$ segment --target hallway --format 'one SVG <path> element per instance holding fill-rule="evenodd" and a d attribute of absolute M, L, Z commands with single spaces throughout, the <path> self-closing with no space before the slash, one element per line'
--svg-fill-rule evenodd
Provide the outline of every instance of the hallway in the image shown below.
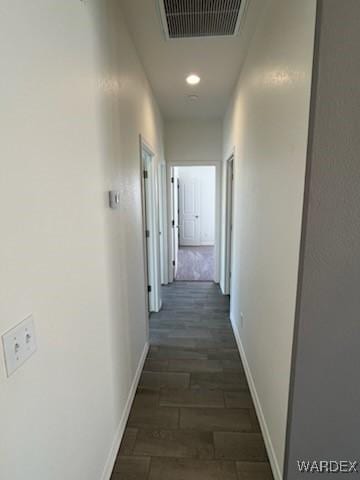
<path fill-rule="evenodd" d="M 360 81 L 360 0 L 38 0 L 0 0 L 1 87 L 0 202 L 2 224 L 0 246 L 0 392 L 1 414 L 0 480 L 302 480 L 327 469 L 352 468 L 359 455 L 359 417 L 360 283 Z"/>
<path fill-rule="evenodd" d="M 217 285 L 209 282 L 199 283 L 176 282 L 163 288 L 164 309 L 150 317 L 150 347 L 111 480 L 270 480 L 272 477 L 254 408 L 230 323 L 228 297 L 222 295 Z"/>

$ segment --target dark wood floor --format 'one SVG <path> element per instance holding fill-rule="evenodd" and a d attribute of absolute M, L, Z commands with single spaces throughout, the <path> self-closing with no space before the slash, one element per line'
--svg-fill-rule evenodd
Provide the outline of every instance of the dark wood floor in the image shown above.
<path fill-rule="evenodd" d="M 163 310 L 150 318 L 150 335 L 151 345 L 112 476 L 112 480 L 271 480 L 272 476 L 266 454 L 264 444 L 229 320 L 229 309 L 228 298 L 221 295 L 218 287 L 212 283 L 177 282 L 163 289 Z"/>

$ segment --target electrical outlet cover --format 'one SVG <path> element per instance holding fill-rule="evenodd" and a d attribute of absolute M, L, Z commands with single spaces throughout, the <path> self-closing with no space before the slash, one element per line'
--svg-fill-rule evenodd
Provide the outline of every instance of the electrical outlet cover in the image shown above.
<path fill-rule="evenodd" d="M 36 344 L 34 320 L 31 314 L 24 320 L 16 326 L 7 332 L 2 337 L 3 348 L 7 375 L 8 377 L 14 372 L 35 352 L 37 347 Z"/>

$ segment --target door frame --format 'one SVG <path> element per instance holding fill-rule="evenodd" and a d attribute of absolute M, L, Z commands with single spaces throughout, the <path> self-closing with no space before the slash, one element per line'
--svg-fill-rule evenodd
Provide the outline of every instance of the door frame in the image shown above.
<path fill-rule="evenodd" d="M 146 302 L 146 307 L 148 312 L 158 312 L 161 308 L 160 257 L 160 250 L 159 209 L 159 199 L 158 176 L 156 157 L 154 150 L 141 134 L 139 137 L 140 151 L 140 167 L 141 189 L 142 221 L 143 252 L 144 264 L 144 286 Z M 148 165 L 144 160 L 143 153 L 146 152 L 149 158 Z M 148 286 L 151 286 L 151 292 L 148 291 Z M 144 175 L 144 171 L 147 171 L 147 175 Z M 147 229 L 150 233 L 147 237 Z"/>
<path fill-rule="evenodd" d="M 215 243 L 214 247 L 215 251 L 215 257 L 214 282 L 219 284 L 220 278 L 220 256 L 221 234 L 221 189 L 222 167 L 222 161 L 184 161 L 178 160 L 167 163 L 167 196 L 169 208 L 168 209 L 168 250 L 169 254 L 168 259 L 168 279 L 170 283 L 174 281 L 174 274 L 172 262 L 174 253 L 173 240 L 172 215 L 173 206 L 171 188 L 172 188 L 171 179 L 171 172 L 173 167 L 208 166 L 215 166 Z"/>
<path fill-rule="evenodd" d="M 226 170 L 225 215 L 225 245 L 224 256 L 225 260 L 224 267 L 224 295 L 231 295 L 231 283 L 232 261 L 233 233 L 233 222 L 234 188 L 234 176 L 235 161 L 234 163 L 235 156 L 234 152 L 226 159 Z"/>
<path fill-rule="evenodd" d="M 169 212 L 171 220 L 170 225 L 169 223 L 171 233 L 170 242 L 171 242 L 170 257 L 170 264 L 171 268 L 169 270 L 171 273 L 171 282 L 176 277 L 177 267 L 177 254 L 179 247 L 179 184 L 179 180 L 175 172 L 175 166 L 170 167 L 170 207 Z"/>
<path fill-rule="evenodd" d="M 166 163 L 164 162 L 159 165 L 158 173 L 159 175 L 158 181 L 159 187 L 159 207 L 160 249 L 160 277 L 161 285 L 165 285 L 168 284 L 168 264 L 167 260 L 168 256 L 167 227 L 167 184 Z"/>

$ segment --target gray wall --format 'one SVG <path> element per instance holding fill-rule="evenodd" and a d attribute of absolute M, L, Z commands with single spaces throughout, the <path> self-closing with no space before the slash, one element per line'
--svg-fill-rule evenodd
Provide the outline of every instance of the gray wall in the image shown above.
<path fill-rule="evenodd" d="M 315 475 L 297 473 L 296 460 L 301 459 L 339 459 L 360 460 L 360 203 L 360 0 L 325 0 L 319 2 L 311 116 L 304 218 L 298 292 L 292 384 L 291 388 L 285 478 L 293 480 Z"/>

